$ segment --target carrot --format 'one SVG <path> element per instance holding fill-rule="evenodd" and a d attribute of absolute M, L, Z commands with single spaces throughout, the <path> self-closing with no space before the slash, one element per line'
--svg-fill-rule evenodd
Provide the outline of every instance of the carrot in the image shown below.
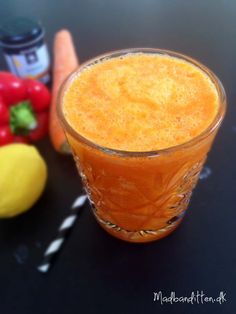
<path fill-rule="evenodd" d="M 60 87 L 63 82 L 70 73 L 78 67 L 79 63 L 75 50 L 72 37 L 69 31 L 64 29 L 56 33 L 54 40 L 54 45 L 53 49 L 54 57 L 53 78 L 52 97 L 52 101 L 50 111 L 50 118 L 49 129 L 51 141 L 55 149 L 59 152 L 64 153 L 68 153 L 70 152 L 68 144 L 63 130 L 60 124 L 59 119 L 56 112 L 57 98 Z"/>

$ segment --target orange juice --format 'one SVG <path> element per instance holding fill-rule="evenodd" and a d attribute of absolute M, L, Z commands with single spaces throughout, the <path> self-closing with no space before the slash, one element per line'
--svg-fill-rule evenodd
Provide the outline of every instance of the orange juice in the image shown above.
<path fill-rule="evenodd" d="M 158 239 L 172 232 L 180 222 L 186 210 L 194 187 L 224 113 L 223 90 L 218 80 L 210 71 L 192 60 L 174 53 L 146 49 L 142 51 L 133 50 L 130 54 L 124 51 L 107 55 L 87 63 L 69 78 L 62 91 L 61 98 L 60 116 L 79 171 L 90 199 L 95 216 L 101 226 L 111 234 L 121 239 L 133 242 L 145 242 Z"/>

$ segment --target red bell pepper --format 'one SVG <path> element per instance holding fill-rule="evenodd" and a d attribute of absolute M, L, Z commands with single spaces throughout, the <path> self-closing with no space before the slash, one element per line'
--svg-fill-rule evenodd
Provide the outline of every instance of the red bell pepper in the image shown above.
<path fill-rule="evenodd" d="M 50 102 L 50 94 L 47 88 L 41 83 L 35 80 L 28 79 L 24 80 L 21 80 L 12 74 L 5 72 L 0 72 L 0 146 L 14 142 L 23 142 L 25 143 L 37 141 L 43 137 L 48 133 L 48 110 Z"/>

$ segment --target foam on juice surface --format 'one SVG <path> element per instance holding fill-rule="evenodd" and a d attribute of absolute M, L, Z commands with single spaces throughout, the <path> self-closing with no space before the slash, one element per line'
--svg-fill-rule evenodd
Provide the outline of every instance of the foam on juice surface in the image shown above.
<path fill-rule="evenodd" d="M 106 60 L 84 69 L 71 83 L 63 98 L 63 111 L 68 122 L 80 135 L 95 143 L 104 147 L 129 151 L 148 151 L 162 149 L 184 143 L 202 133 L 211 123 L 217 114 L 219 103 L 219 98 L 215 86 L 204 72 L 193 65 L 180 59 L 163 55 L 140 54 L 129 54 L 120 58 Z"/>

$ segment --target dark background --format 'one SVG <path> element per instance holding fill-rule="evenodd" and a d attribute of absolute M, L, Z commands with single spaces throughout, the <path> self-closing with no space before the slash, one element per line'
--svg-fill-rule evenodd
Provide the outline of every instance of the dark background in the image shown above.
<path fill-rule="evenodd" d="M 86 0 L 82 1 L 70 0 L 59 1 L 53 0 L 9 0 L 1 2 L 0 21 L 16 15 L 33 17 L 41 20 L 46 29 L 48 44 L 51 50 L 53 36 L 57 30 L 66 26 L 73 34 L 80 60 L 84 61 L 103 52 L 119 48 L 136 47 L 154 47 L 165 48 L 181 52 L 196 58 L 212 69 L 222 81 L 226 89 L 229 104 L 226 118 L 208 159 L 207 166 L 211 168 L 212 174 L 208 179 L 200 181 L 192 199 L 189 210 L 183 223 L 172 235 L 158 242 L 145 245 L 128 244 L 110 237 L 96 224 L 88 206 L 82 211 L 77 224 L 50 273 L 46 275 L 40 274 L 36 269 L 45 248 L 56 232 L 57 228 L 74 199 L 82 191 L 80 182 L 71 157 L 61 156 L 55 153 L 47 139 L 37 145 L 48 164 L 49 177 L 46 189 L 41 199 L 31 211 L 14 219 L 0 221 L 0 314 L 85 313 L 189 313 L 193 314 L 214 313 L 234 314 L 236 309 L 236 267 L 235 232 L 236 158 L 236 114 L 235 110 L 236 84 L 236 2 L 232 0 L 183 0 L 179 1 L 171 0 Z M 172 305 L 153 302 L 153 292 L 161 291 L 167 296 L 174 290 L 177 296 L 189 296 L 192 291 L 203 290 L 206 295 L 216 297 L 220 291 L 226 292 L 227 303 L 221 304 L 176 304 Z M 1 54 L 0 65 L 5 69 L 5 63 Z"/>

